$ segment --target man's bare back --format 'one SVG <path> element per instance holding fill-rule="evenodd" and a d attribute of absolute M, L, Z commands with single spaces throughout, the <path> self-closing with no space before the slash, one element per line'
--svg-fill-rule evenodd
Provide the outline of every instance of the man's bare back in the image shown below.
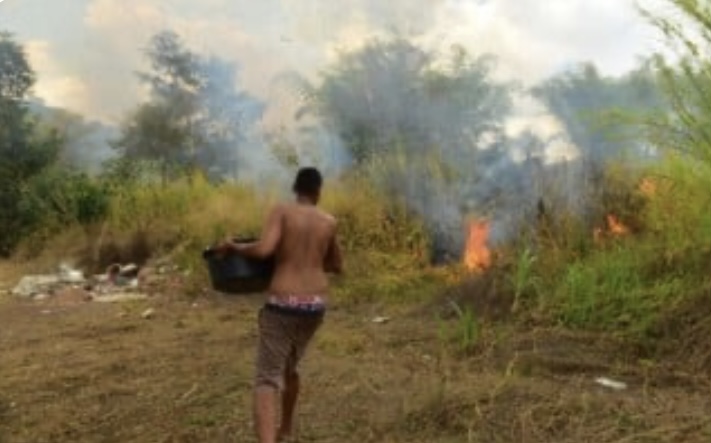
<path fill-rule="evenodd" d="M 335 241 L 336 227 L 336 220 L 330 215 L 312 205 L 297 203 L 290 203 L 274 209 L 280 213 L 281 233 L 281 240 L 275 251 L 276 266 L 269 290 L 271 295 L 276 296 L 327 295 L 329 283 L 326 271 L 331 270 L 338 260 L 334 260 L 335 255 L 339 254 L 338 247 Z"/>
<path fill-rule="evenodd" d="M 325 299 L 328 294 L 328 272 L 342 273 L 342 260 L 337 238 L 337 223 L 333 217 L 317 208 L 322 182 L 320 172 L 314 168 L 302 168 L 297 175 L 293 188 L 297 198 L 295 203 L 278 205 L 271 210 L 259 240 L 251 244 L 240 246 L 228 241 L 221 247 L 226 251 L 231 250 L 249 257 L 262 258 L 274 256 L 276 262 L 275 271 L 271 281 L 267 300 L 258 317 L 259 335 L 254 409 L 256 430 L 260 443 L 276 443 L 278 436 L 285 437 L 291 434 L 293 414 L 299 391 L 299 379 L 297 367 L 309 343 L 321 324 L 326 311 Z M 276 429 L 276 395 L 279 390 L 282 395 L 282 418 L 279 430 Z"/>

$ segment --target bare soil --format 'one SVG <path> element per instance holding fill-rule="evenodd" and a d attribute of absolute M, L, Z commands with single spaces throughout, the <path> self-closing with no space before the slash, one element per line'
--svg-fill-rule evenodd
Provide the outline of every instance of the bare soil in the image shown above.
<path fill-rule="evenodd" d="M 711 442 L 711 386 L 701 370 L 689 370 L 680 359 L 640 361 L 612 338 L 557 330 L 517 329 L 509 323 L 485 324 L 475 350 L 464 355 L 441 339 L 443 328 L 456 328 L 456 319 L 445 323 L 423 308 L 333 307 L 304 362 L 302 398 L 299 411 L 299 441 L 332 443 L 365 442 L 451 443 L 460 442 L 547 442 L 594 443 Z M 0 443 L 89 442 L 241 442 L 252 442 L 250 402 L 258 297 L 224 297 L 212 294 L 196 301 L 175 295 L 122 304 L 86 303 L 79 298 L 58 302 L 23 302 L 6 299 L 0 302 Z M 594 383 L 602 375 L 627 383 L 627 389 L 616 391 Z M 375 316 L 391 317 L 387 323 L 372 322 Z M 142 313 L 152 307 L 154 316 L 144 319 Z"/>

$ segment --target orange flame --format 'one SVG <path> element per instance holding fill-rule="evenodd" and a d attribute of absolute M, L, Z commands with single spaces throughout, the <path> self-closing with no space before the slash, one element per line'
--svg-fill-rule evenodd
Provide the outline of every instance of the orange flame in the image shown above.
<path fill-rule="evenodd" d="M 630 231 L 628 227 L 620 221 L 618 217 L 613 214 L 608 214 L 606 217 L 606 228 L 596 227 L 593 231 L 593 238 L 596 243 L 600 243 L 603 239 L 609 235 L 616 237 L 621 236 L 627 235 Z"/>
<path fill-rule="evenodd" d="M 616 216 L 612 214 L 607 214 L 607 221 L 609 232 L 614 235 L 617 236 L 625 235 L 629 233 L 629 229 L 621 222 L 619 220 Z"/>
<path fill-rule="evenodd" d="M 487 243 L 490 231 L 490 222 L 482 220 L 478 221 L 469 222 L 467 239 L 464 254 L 464 264 L 467 269 L 471 271 L 483 271 L 490 267 L 491 263 L 491 252 L 488 247 Z"/>

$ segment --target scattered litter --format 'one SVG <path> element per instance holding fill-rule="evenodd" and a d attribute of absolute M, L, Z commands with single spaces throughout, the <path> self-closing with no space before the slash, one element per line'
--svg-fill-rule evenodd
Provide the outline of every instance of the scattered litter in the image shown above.
<path fill-rule="evenodd" d="M 106 274 L 108 282 L 120 286 L 137 286 L 139 271 L 140 271 L 139 267 L 134 264 L 121 265 L 119 264 L 113 264 L 107 268 Z"/>
<path fill-rule="evenodd" d="M 142 317 L 145 319 L 149 319 L 153 317 L 155 312 L 152 308 L 149 308 L 142 313 Z"/>
<path fill-rule="evenodd" d="M 627 384 L 604 377 L 600 377 L 595 380 L 599 385 L 616 390 L 623 390 L 627 388 Z"/>
<path fill-rule="evenodd" d="M 45 290 L 62 282 L 58 275 L 29 275 L 22 278 L 12 291 L 13 295 L 25 298 L 31 298 L 46 291 Z"/>
<path fill-rule="evenodd" d="M 160 270 L 153 266 L 140 267 L 133 263 L 123 264 L 116 263 L 109 266 L 104 274 L 94 275 L 87 278 L 83 272 L 62 262 L 55 274 L 33 275 L 24 276 L 10 292 L 12 295 L 36 301 L 49 301 L 53 303 L 71 304 L 90 302 L 114 303 L 128 301 L 143 300 L 150 298 L 148 294 L 166 289 L 166 285 L 174 283 L 176 273 L 179 269 L 175 266 L 162 265 Z"/>
<path fill-rule="evenodd" d="M 390 319 L 389 317 L 377 317 L 373 319 L 372 322 L 378 324 L 382 324 L 386 323 L 391 320 Z"/>
<path fill-rule="evenodd" d="M 24 276 L 11 292 L 13 295 L 24 298 L 31 298 L 41 300 L 47 299 L 57 290 L 75 285 L 79 285 L 85 283 L 86 281 L 82 272 L 72 268 L 65 264 L 61 264 L 56 274 L 34 275 Z"/>
<path fill-rule="evenodd" d="M 85 281 L 85 277 L 81 271 L 74 269 L 69 266 L 65 264 L 59 266 L 59 271 L 58 275 L 61 281 L 65 283 L 81 283 Z"/>
<path fill-rule="evenodd" d="M 53 312 L 50 310 L 43 310 L 42 309 L 41 314 L 46 315 L 50 314 Z"/>

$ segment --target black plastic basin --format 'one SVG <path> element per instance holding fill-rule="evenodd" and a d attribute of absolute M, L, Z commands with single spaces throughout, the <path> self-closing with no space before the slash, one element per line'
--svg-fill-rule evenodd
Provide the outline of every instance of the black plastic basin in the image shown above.
<path fill-rule="evenodd" d="M 262 260 L 249 258 L 233 253 L 219 254 L 211 246 L 203 251 L 203 256 L 208 266 L 212 287 L 217 291 L 230 294 L 252 294 L 265 291 L 268 287 L 274 271 L 274 257 Z M 248 243 L 254 241 L 253 239 L 237 239 L 234 243 Z"/>

